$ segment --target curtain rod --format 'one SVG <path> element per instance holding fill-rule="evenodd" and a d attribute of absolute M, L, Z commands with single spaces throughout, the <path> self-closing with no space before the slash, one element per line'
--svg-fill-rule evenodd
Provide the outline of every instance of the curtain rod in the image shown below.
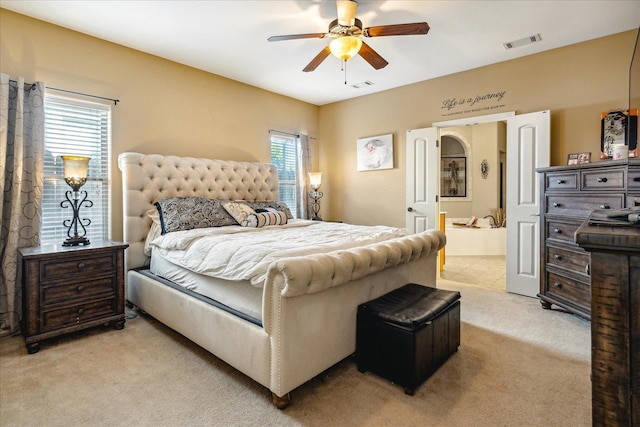
<path fill-rule="evenodd" d="M 115 106 L 121 100 L 117 99 L 109 98 L 90 94 L 62 89 L 51 87 L 46 87 L 46 89 L 57 91 L 74 94 L 93 98 L 107 100 L 113 102 Z M 27 90 L 34 90 L 36 87 L 36 83 L 25 83 L 25 86 L 27 86 L 30 88 Z M 11 80 L 9 82 L 18 83 L 16 80 Z"/>
<path fill-rule="evenodd" d="M 270 128 L 269 133 L 277 133 L 285 135 L 293 136 L 297 138 L 301 135 L 297 134 L 295 134 L 287 132 L 276 130 L 271 129 Z"/>

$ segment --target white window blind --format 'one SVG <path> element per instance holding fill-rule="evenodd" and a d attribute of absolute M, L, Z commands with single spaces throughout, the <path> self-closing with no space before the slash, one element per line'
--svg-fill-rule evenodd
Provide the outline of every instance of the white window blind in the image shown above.
<path fill-rule="evenodd" d="M 297 142 L 295 137 L 283 134 L 271 132 L 271 162 L 278 168 L 279 196 L 280 201 L 286 203 L 295 217 L 297 210 L 297 186 L 296 182 L 297 170 Z"/>
<path fill-rule="evenodd" d="M 106 239 L 110 237 L 109 222 L 109 188 L 110 170 L 109 166 L 110 134 L 110 106 L 106 105 L 47 95 L 45 99 L 45 145 L 43 198 L 42 211 L 41 242 L 51 242 L 62 243 L 67 237 L 68 228 L 63 225 L 64 220 L 70 222 L 73 217 L 73 210 L 68 202 L 61 208 L 61 202 L 66 200 L 65 193 L 71 189 L 64 180 L 64 172 L 61 155 L 76 155 L 90 157 L 86 184 L 81 189 L 81 201 L 84 194 L 82 190 L 87 192 L 87 199 L 94 203 L 92 207 L 87 207 L 86 203 L 79 210 L 80 219 L 90 219 L 90 223 L 86 228 L 86 236 L 90 241 Z M 82 234 L 80 225 L 77 233 Z"/>

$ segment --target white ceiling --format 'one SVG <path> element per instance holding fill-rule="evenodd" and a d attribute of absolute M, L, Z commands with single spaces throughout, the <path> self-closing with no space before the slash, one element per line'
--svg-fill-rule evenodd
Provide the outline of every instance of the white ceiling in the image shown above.
<path fill-rule="evenodd" d="M 425 21 L 432 27 L 427 35 L 367 38 L 366 42 L 390 63 L 387 67 L 376 71 L 358 55 L 347 63 L 347 86 L 337 58 L 330 56 L 314 72 L 305 73 L 301 70 L 328 43 L 329 39 L 308 39 L 268 42 L 267 37 L 274 35 L 326 32 L 331 21 L 336 18 L 335 1 L 301 0 L 270 0 L 130 1 L 0 0 L 0 7 L 268 90 L 317 105 L 321 105 L 438 77 L 640 27 L 640 0 L 570 1 L 521 0 L 503 1 L 359 0 L 357 16 L 365 27 Z M 506 51 L 502 43 L 537 34 L 541 35 L 541 42 Z M 356 90 L 351 85 L 366 81 L 373 82 L 372 86 Z"/>

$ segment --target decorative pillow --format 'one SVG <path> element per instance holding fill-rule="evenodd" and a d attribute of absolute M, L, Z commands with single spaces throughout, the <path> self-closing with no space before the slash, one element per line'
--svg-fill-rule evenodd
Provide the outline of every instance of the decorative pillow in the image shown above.
<path fill-rule="evenodd" d="M 172 197 L 156 202 L 155 205 L 159 213 L 162 234 L 175 231 L 189 230 L 190 229 L 233 225 L 236 223 L 233 217 L 223 208 L 221 200 L 198 197 Z"/>
<path fill-rule="evenodd" d="M 225 201 L 221 203 L 223 207 L 237 222 L 237 223 L 244 227 L 249 227 L 249 216 L 255 214 L 255 210 L 246 202 L 242 201 Z"/>
<path fill-rule="evenodd" d="M 275 208 L 279 211 L 280 211 L 284 212 L 288 220 L 289 219 L 293 219 L 293 216 L 288 206 L 283 202 L 276 202 L 276 204 Z"/>
<path fill-rule="evenodd" d="M 270 225 L 280 225 L 287 224 L 287 217 L 285 213 L 281 211 L 271 208 L 265 209 L 250 215 L 248 219 L 248 227 L 256 227 L 258 228 Z"/>
<path fill-rule="evenodd" d="M 160 222 L 159 212 L 155 207 L 147 211 L 147 215 L 153 220 L 151 227 L 147 235 L 144 246 L 144 254 L 147 256 L 151 256 L 151 248 L 150 243 L 162 234 Z"/>
<path fill-rule="evenodd" d="M 272 208 L 277 210 L 282 211 L 286 214 L 288 220 L 294 218 L 289 208 L 286 204 L 282 202 L 270 201 L 243 201 L 255 210 L 260 209 L 265 209 Z"/>
<path fill-rule="evenodd" d="M 249 206 L 254 210 L 261 209 L 276 208 L 276 202 L 274 201 L 243 201 L 245 200 L 241 201 L 245 203 Z"/>

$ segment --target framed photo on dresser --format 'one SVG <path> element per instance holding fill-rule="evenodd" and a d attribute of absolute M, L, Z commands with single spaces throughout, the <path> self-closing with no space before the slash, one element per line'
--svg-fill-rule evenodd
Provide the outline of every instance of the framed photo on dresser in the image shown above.
<path fill-rule="evenodd" d="M 568 155 L 567 164 L 567 165 L 571 165 L 582 164 L 590 163 L 591 159 L 591 153 L 589 152 L 583 152 L 581 153 L 572 153 Z"/>

